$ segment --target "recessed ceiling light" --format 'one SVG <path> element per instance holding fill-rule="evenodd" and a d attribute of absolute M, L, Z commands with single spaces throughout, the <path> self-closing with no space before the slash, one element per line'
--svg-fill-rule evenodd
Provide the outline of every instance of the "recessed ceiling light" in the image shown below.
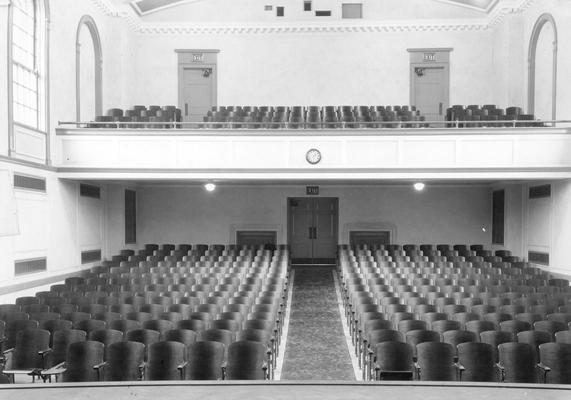
<path fill-rule="evenodd" d="M 214 191 L 216 189 L 216 185 L 213 183 L 209 183 L 211 182 L 204 184 L 205 189 L 210 192 Z"/>
<path fill-rule="evenodd" d="M 421 191 L 425 188 L 425 184 L 421 182 L 418 182 L 414 184 L 414 189 L 417 191 Z"/>

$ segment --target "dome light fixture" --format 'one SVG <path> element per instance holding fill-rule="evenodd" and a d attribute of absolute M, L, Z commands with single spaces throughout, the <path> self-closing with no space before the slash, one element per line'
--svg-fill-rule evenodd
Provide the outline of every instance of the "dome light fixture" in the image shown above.
<path fill-rule="evenodd" d="M 210 182 L 209 182 L 205 184 L 204 187 L 206 191 L 211 192 L 215 190 L 216 189 L 216 185 L 214 183 Z"/>
<path fill-rule="evenodd" d="M 425 184 L 421 182 L 418 182 L 413 185 L 415 190 L 417 191 L 421 191 L 424 190 L 425 186 Z"/>

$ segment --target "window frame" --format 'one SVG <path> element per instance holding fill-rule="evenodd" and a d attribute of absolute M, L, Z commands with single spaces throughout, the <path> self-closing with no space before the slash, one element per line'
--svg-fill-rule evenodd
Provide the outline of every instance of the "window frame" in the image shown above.
<path fill-rule="evenodd" d="M 14 48 L 15 44 L 14 33 L 15 28 L 14 19 L 15 9 L 21 10 L 13 2 L 9 2 L 8 41 L 7 51 L 8 59 L 7 83 L 8 105 L 8 143 L 9 157 L 17 152 L 15 146 L 15 132 L 17 128 L 45 135 L 45 141 L 46 151 L 45 164 L 50 165 L 50 142 L 49 138 L 50 124 L 49 101 L 49 5 L 46 0 L 29 0 L 33 3 L 34 11 L 34 32 L 33 36 L 34 48 L 33 62 L 34 66 L 32 70 L 18 60 L 14 60 Z M 15 114 L 16 102 L 15 90 L 17 85 L 23 87 L 16 78 L 14 72 L 16 67 L 27 70 L 34 76 L 36 89 L 34 96 L 36 105 L 35 114 L 35 124 L 30 124 L 28 121 L 17 119 Z"/>

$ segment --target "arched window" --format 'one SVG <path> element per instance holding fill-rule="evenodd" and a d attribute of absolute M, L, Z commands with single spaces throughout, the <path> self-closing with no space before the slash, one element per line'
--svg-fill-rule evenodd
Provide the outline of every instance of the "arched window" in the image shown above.
<path fill-rule="evenodd" d="M 88 15 L 84 15 L 79 22 L 76 34 L 76 120 L 93 120 L 95 116 L 102 114 L 102 54 L 100 37 L 94 19 Z"/>
<path fill-rule="evenodd" d="M 557 68 L 557 31 L 555 21 L 551 14 L 545 13 L 540 16 L 536 22 L 532 32 L 529 48 L 528 71 L 528 113 L 534 114 L 539 118 L 545 120 L 547 119 L 556 120 Z"/>
<path fill-rule="evenodd" d="M 11 73 L 12 89 L 11 93 L 12 99 L 12 116 L 14 123 L 45 132 L 47 131 L 47 14 L 45 0 L 13 0 L 11 7 L 11 55 L 12 69 Z"/>

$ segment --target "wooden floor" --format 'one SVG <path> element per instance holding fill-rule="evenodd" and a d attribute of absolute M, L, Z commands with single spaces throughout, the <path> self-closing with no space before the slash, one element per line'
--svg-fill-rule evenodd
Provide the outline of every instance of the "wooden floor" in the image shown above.
<path fill-rule="evenodd" d="M 292 399 L 301 400 L 317 399 L 338 400 L 401 399 L 412 400 L 445 400 L 449 399 L 508 400 L 567 400 L 571 398 L 571 386 L 551 385 L 475 384 L 442 383 L 436 382 L 400 383 L 314 382 L 252 382 L 236 381 L 193 383 L 170 381 L 165 383 L 155 382 L 135 382 L 119 383 L 105 382 L 90 384 L 61 384 L 57 383 L 47 384 L 40 383 L 23 385 L 0 385 L 0 398 L 14 400 L 68 400 L 76 399 L 143 400 L 172 399 L 199 400 L 220 399 L 231 400 L 235 399 L 254 400 L 288 400 Z"/>

